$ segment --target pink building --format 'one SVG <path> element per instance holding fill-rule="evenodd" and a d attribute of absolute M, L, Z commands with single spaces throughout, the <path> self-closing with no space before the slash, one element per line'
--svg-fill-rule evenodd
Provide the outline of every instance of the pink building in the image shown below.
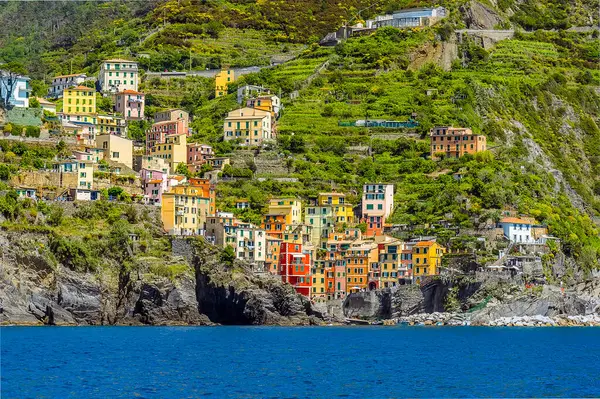
<path fill-rule="evenodd" d="M 140 172 L 140 176 L 145 196 L 147 199 L 149 204 L 160 205 L 162 198 L 162 194 L 168 190 L 168 177 L 167 173 L 158 170 L 142 169 Z"/>
<path fill-rule="evenodd" d="M 191 143 L 187 145 L 188 154 L 187 161 L 188 164 L 202 164 L 206 163 L 208 158 L 214 157 L 214 152 L 212 147 L 208 145 L 204 144 L 195 143 Z"/>
<path fill-rule="evenodd" d="M 166 121 L 154 123 L 151 128 L 146 133 L 146 154 L 150 154 L 151 148 L 158 144 L 164 144 L 166 136 L 171 135 L 184 133 L 189 136 L 189 132 L 186 126 L 187 125 L 186 121 L 182 119 L 180 119 L 173 121 Z"/>
<path fill-rule="evenodd" d="M 115 95 L 115 111 L 122 114 L 126 120 L 138 120 L 144 118 L 144 114 L 145 94 L 131 90 L 125 90 Z"/>

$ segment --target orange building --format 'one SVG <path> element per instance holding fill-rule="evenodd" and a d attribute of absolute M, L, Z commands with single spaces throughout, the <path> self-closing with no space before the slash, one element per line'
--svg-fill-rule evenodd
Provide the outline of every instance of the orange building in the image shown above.
<path fill-rule="evenodd" d="M 265 230 L 267 235 L 271 236 L 276 238 L 283 239 L 283 235 L 286 230 L 286 215 L 279 213 L 272 213 L 270 214 L 266 214 L 263 219 L 263 224 L 262 222 L 261 227 Z"/>
<path fill-rule="evenodd" d="M 465 128 L 443 127 L 435 127 L 430 131 L 431 159 L 437 159 L 436 154 L 444 154 L 449 158 L 458 158 L 466 154 L 473 154 L 487 150 L 487 140 L 485 136 L 481 135 L 476 135 L 472 133 L 471 129 Z"/>
<path fill-rule="evenodd" d="M 269 273 L 274 274 L 278 274 L 278 268 L 280 256 L 280 252 L 282 240 L 271 236 L 267 235 L 266 240 L 266 251 L 265 268 Z"/>
<path fill-rule="evenodd" d="M 346 252 L 345 258 L 346 262 L 346 274 L 347 280 L 346 289 L 348 293 L 355 292 L 368 288 L 368 284 L 370 271 L 372 265 L 378 262 L 378 255 L 377 244 L 371 243 L 363 243 L 357 246 L 351 246 Z"/>
<path fill-rule="evenodd" d="M 215 215 L 216 211 L 216 197 L 215 186 L 208 179 L 196 178 L 190 178 L 188 181 L 188 186 L 196 188 L 201 188 L 202 192 L 201 196 L 210 199 L 210 209 L 209 211 L 210 215 Z"/>

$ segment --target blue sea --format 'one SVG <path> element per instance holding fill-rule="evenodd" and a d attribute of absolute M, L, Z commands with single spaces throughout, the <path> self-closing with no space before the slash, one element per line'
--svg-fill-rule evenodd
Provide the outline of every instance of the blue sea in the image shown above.
<path fill-rule="evenodd" d="M 600 397 L 600 329 L 583 328 L 366 327 L 69 327 L 1 327 L 1 398 L 366 398 L 447 397 Z"/>

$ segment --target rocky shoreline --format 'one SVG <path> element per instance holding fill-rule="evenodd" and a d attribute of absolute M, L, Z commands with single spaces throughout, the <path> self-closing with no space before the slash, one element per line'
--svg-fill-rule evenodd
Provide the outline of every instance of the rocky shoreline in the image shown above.
<path fill-rule="evenodd" d="M 563 315 L 551 317 L 542 315 L 524 316 L 502 317 L 488 322 L 472 321 L 470 315 L 462 313 L 446 313 L 437 312 L 433 313 L 421 313 L 395 319 L 388 319 L 380 321 L 362 323 L 362 321 L 347 319 L 345 324 L 361 324 L 393 326 L 397 325 L 420 326 L 471 326 L 494 327 L 600 327 L 600 315 L 596 314 L 590 315 L 579 315 L 571 316 Z"/>

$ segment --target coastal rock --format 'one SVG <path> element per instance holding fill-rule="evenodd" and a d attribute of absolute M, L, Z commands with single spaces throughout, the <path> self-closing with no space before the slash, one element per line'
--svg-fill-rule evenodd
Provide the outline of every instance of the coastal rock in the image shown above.
<path fill-rule="evenodd" d="M 549 310 L 549 302 L 546 300 L 535 298 L 524 298 L 505 303 L 501 303 L 494 306 L 488 306 L 477 312 L 472 316 L 471 321 L 476 324 L 486 325 L 495 320 L 506 317 L 543 315 L 547 315 Z"/>
<path fill-rule="evenodd" d="M 343 304 L 343 308 L 344 316 L 349 318 L 372 319 L 382 320 L 391 318 L 391 309 L 392 293 L 388 290 L 379 290 L 375 291 L 371 291 L 354 293 L 348 295 Z"/>

